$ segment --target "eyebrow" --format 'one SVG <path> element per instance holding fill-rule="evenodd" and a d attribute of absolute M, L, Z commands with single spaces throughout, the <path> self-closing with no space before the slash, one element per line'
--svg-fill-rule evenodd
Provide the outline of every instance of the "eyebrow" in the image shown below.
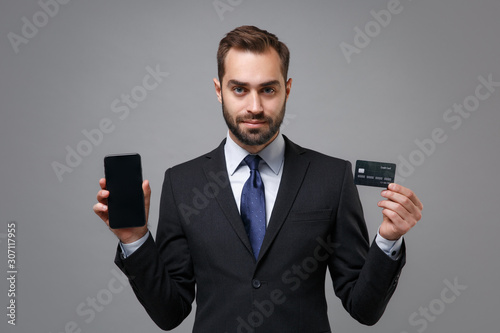
<path fill-rule="evenodd" d="M 265 82 L 259 84 L 260 87 L 273 86 L 278 85 L 276 86 L 280 86 L 280 81 L 278 80 L 273 80 Z M 229 80 L 227 84 L 227 86 L 235 85 L 240 86 L 249 86 L 249 83 L 247 82 L 243 82 L 235 80 Z"/>

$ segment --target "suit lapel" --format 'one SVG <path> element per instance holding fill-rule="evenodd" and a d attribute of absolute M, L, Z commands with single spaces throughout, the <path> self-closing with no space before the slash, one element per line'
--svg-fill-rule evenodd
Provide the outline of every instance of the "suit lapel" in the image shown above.
<path fill-rule="evenodd" d="M 224 153 L 225 138 L 219 147 L 206 155 L 207 161 L 204 166 L 204 172 L 208 182 L 213 181 L 213 177 L 211 175 L 215 174 L 218 175 L 223 174 L 225 178 L 224 185 L 220 187 L 220 192 L 216 195 L 216 199 L 222 211 L 237 235 L 246 247 L 252 256 L 253 257 L 251 245 L 246 232 L 234 198 L 231 186 L 229 182 Z"/>
<path fill-rule="evenodd" d="M 283 174 L 273 210 L 259 255 L 258 260 L 265 254 L 276 237 L 284 222 L 291 208 L 302 183 L 309 165 L 309 161 L 301 155 L 306 151 L 292 142 L 285 135 L 285 158 Z M 207 181 L 213 181 L 213 174 L 219 175 L 223 173 L 226 178 L 224 181 L 224 186 L 221 187 L 216 199 L 223 213 L 238 236 L 249 252 L 253 256 L 252 248 L 236 205 L 227 174 L 226 161 L 225 163 L 224 149 L 225 139 L 221 144 L 214 150 L 206 155 L 207 160 L 204 166 L 204 170 Z"/>
<path fill-rule="evenodd" d="M 309 165 L 309 161 L 301 155 L 306 151 L 292 142 L 285 136 L 285 151 L 284 168 L 277 196 L 268 226 L 259 255 L 258 260 L 265 254 L 274 240 L 282 226 L 293 204 L 304 178 Z"/>

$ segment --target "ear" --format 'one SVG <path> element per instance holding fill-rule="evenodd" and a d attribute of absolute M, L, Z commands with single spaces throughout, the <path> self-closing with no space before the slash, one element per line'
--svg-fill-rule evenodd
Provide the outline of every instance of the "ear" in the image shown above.
<path fill-rule="evenodd" d="M 221 86 L 221 85 L 218 79 L 216 78 L 213 79 L 213 80 L 215 88 L 215 91 L 217 95 L 218 99 L 219 102 L 222 103 Z"/>
<path fill-rule="evenodd" d="M 291 90 L 292 82 L 292 78 L 289 78 L 287 82 L 286 83 L 286 99 L 287 101 Z"/>

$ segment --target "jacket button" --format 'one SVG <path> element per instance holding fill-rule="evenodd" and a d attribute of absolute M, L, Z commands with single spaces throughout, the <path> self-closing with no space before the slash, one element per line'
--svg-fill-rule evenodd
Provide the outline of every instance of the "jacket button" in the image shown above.
<path fill-rule="evenodd" d="M 253 281 L 252 279 L 252 286 L 256 289 L 260 288 L 261 287 L 261 283 L 258 279 L 254 279 Z"/>

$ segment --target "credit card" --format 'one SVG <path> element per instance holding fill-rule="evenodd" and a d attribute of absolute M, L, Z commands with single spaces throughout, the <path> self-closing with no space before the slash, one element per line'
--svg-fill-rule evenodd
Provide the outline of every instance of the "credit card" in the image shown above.
<path fill-rule="evenodd" d="M 354 182 L 357 185 L 373 186 L 378 187 L 382 187 L 386 188 L 391 183 L 393 183 L 395 178 L 396 164 L 391 163 L 377 162 L 371 161 L 357 160 L 355 169 Z"/>

